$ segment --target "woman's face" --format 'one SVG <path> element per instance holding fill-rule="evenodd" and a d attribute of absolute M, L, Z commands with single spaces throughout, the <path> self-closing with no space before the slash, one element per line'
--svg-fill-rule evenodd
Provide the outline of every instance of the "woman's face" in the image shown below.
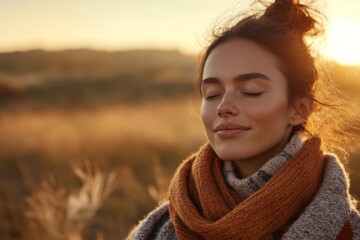
<path fill-rule="evenodd" d="M 202 120 L 211 146 L 219 157 L 224 160 L 248 160 L 257 159 L 267 160 L 279 152 L 286 144 L 290 136 L 293 125 L 298 125 L 293 120 L 294 109 L 290 106 L 287 95 L 287 80 L 280 70 L 277 58 L 265 49 L 254 42 L 243 39 L 234 39 L 219 45 L 212 50 L 205 63 L 201 87 L 202 96 L 201 113 Z"/>

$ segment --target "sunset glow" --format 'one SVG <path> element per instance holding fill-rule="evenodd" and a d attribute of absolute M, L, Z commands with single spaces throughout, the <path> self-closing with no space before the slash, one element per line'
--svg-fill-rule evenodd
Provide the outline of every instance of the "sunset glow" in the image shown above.
<path fill-rule="evenodd" d="M 330 25 L 328 29 L 327 40 L 328 43 L 325 52 L 328 57 L 337 61 L 343 64 L 352 65 L 360 65 L 360 22 L 354 22 L 336 22 L 332 25 Z"/>

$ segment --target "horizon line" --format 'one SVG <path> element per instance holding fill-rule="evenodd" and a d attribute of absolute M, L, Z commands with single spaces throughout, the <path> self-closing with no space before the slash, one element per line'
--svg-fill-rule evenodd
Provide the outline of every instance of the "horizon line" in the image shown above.
<path fill-rule="evenodd" d="M 129 48 L 109 49 L 94 47 L 71 47 L 65 48 L 49 48 L 33 47 L 35 48 L 30 48 L 6 50 L 0 50 L 0 55 L 19 53 L 40 52 L 55 53 L 59 52 L 78 51 L 90 51 L 108 53 L 131 52 L 141 51 L 146 52 L 154 51 L 159 52 L 169 52 L 178 53 L 185 56 L 196 57 L 200 56 L 201 52 L 195 53 L 188 53 L 178 48 L 165 48 L 149 47 Z M 342 66 L 351 67 L 360 67 L 360 63 L 345 63 L 332 58 L 327 57 L 325 56 L 326 61 L 333 62 Z"/>

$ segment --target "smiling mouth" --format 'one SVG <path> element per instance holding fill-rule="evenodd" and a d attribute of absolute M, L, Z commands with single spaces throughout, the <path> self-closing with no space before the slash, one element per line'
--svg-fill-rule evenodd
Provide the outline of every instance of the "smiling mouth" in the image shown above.
<path fill-rule="evenodd" d="M 251 129 L 248 127 L 243 126 L 234 124 L 220 124 L 220 125 L 216 127 L 214 131 L 219 137 L 226 138 L 234 137 L 235 136 L 243 133 Z"/>

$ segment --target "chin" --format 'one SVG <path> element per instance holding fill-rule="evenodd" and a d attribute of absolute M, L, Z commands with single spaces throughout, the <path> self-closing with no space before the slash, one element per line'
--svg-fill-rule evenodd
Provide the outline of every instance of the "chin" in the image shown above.
<path fill-rule="evenodd" d="M 248 148 L 246 152 L 244 149 L 239 149 L 238 147 L 234 149 L 234 147 L 216 147 L 214 148 L 213 148 L 218 157 L 222 160 L 230 161 L 243 160 L 251 158 L 255 154 L 251 154 L 251 153 Z"/>

